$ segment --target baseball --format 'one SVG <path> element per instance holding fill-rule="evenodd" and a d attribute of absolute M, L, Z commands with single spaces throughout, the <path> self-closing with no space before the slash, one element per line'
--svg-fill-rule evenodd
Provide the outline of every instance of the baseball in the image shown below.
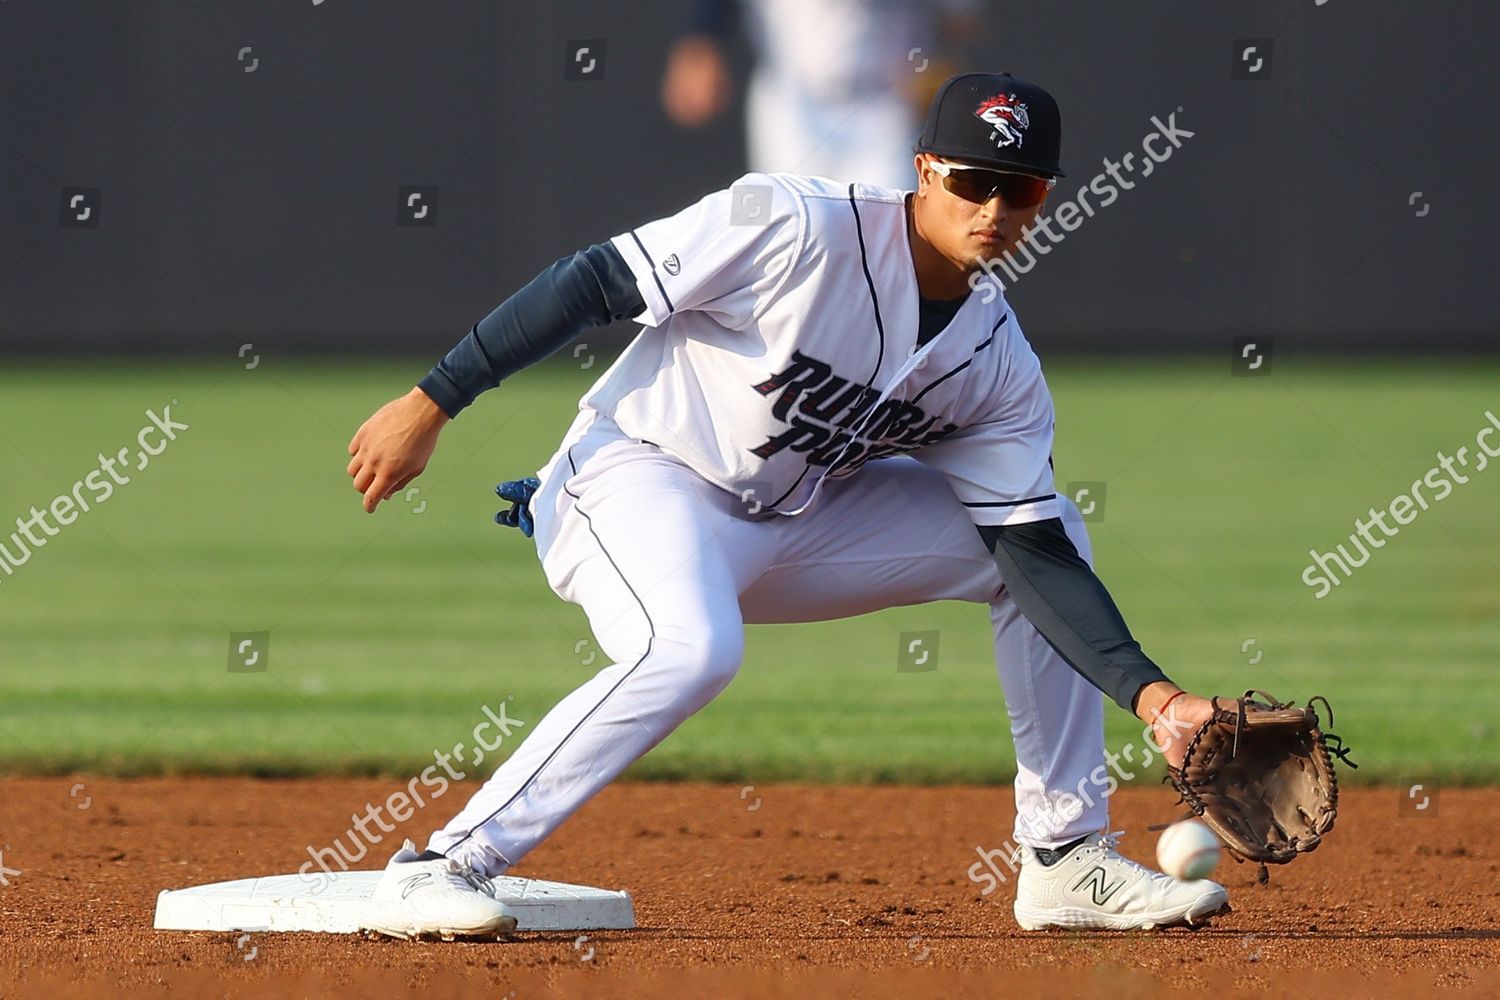
<path fill-rule="evenodd" d="M 1158 868 L 1174 878 L 1192 880 L 1205 878 L 1215 869 L 1220 857 L 1220 846 L 1214 834 L 1202 823 L 1196 820 L 1184 820 L 1173 824 L 1161 833 L 1157 846 Z"/>

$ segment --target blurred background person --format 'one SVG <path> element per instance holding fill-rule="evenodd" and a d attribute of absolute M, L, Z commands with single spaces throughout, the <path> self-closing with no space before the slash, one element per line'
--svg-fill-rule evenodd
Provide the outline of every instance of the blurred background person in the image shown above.
<path fill-rule="evenodd" d="M 749 38 L 753 64 L 746 91 L 748 169 L 761 172 L 787 171 L 903 189 L 914 187 L 912 143 L 921 115 L 939 83 L 957 71 L 969 68 L 962 56 L 965 41 L 978 35 L 977 0 L 692 0 L 684 32 L 670 52 L 661 92 L 667 116 L 685 129 L 705 125 L 728 108 L 734 89 L 727 51 L 739 30 Z"/>

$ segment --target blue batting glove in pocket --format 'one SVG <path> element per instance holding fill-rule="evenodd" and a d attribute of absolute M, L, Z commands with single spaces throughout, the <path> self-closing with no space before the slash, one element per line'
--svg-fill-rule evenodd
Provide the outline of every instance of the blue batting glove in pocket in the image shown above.
<path fill-rule="evenodd" d="M 503 526 L 519 528 L 525 537 L 532 537 L 534 532 L 534 521 L 529 505 L 533 496 L 540 486 L 539 478 L 527 477 L 520 480 L 501 483 L 495 489 L 497 496 L 513 504 L 509 510 L 498 512 L 495 516 L 495 522 Z"/>

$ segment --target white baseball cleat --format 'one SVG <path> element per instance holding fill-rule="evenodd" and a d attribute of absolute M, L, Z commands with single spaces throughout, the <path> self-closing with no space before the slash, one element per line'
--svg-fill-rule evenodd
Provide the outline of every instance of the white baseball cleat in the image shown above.
<path fill-rule="evenodd" d="M 1138 930 L 1178 926 L 1201 926 L 1213 917 L 1230 911 L 1226 889 L 1208 880 L 1183 881 L 1145 867 L 1116 853 L 1115 847 L 1120 833 L 1097 836 L 1078 845 L 1050 866 L 1044 866 L 1031 847 L 1020 846 L 1021 867 L 1014 910 L 1015 918 L 1023 930 L 1039 930 L 1051 927 L 1074 929 Z"/>
<path fill-rule="evenodd" d="M 447 941 L 457 938 L 491 938 L 515 930 L 517 921 L 495 897 L 491 881 L 456 860 L 445 858 L 421 861 L 413 843 L 409 839 L 392 858 L 362 914 L 360 929 L 398 938 L 436 937 Z"/>

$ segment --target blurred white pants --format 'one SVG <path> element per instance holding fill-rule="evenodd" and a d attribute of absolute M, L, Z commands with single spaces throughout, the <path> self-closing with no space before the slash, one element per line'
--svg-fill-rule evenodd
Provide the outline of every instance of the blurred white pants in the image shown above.
<path fill-rule="evenodd" d="M 428 846 L 493 877 L 518 861 L 588 800 L 725 688 L 742 665 L 744 624 L 828 620 L 945 598 L 989 604 L 996 658 L 1018 757 L 1016 839 L 1036 847 L 1054 847 L 1107 826 L 1107 801 L 1088 776 L 1104 766 L 1102 695 L 1065 663 L 1017 610 L 974 526 L 942 475 L 905 456 L 873 460 L 851 477 L 826 483 L 818 505 L 799 517 L 748 518 L 746 504 L 655 446 L 626 437 L 609 419 L 584 411 L 547 469 L 532 504 L 538 549 L 548 582 L 558 595 L 583 607 L 600 648 L 613 662 L 556 705 Z M 1092 559 L 1082 519 L 1070 503 L 1064 508 L 1068 533 L 1085 559 Z"/>

